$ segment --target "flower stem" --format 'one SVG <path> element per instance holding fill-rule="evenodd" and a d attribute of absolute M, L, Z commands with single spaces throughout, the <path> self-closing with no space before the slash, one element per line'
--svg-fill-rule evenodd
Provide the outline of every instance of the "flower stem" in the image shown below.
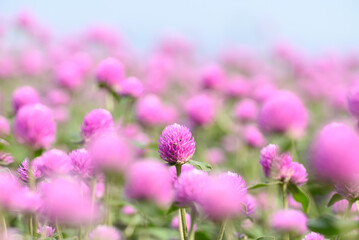
<path fill-rule="evenodd" d="M 284 209 L 287 209 L 288 208 L 287 197 L 287 183 L 283 183 L 282 185 L 281 183 L 282 189 L 282 193 L 283 205 Z"/>
<path fill-rule="evenodd" d="M 3 232 L 5 236 L 6 238 L 7 236 L 7 228 L 5 216 L 1 213 L 1 227 Z"/>
<path fill-rule="evenodd" d="M 194 240 L 195 234 L 194 224 L 196 219 L 196 211 L 195 207 L 192 207 L 191 212 L 191 224 L 190 229 L 189 240 Z"/>
<path fill-rule="evenodd" d="M 63 235 L 60 227 L 58 223 L 56 221 L 56 231 L 59 238 L 59 240 L 63 240 Z"/>
<path fill-rule="evenodd" d="M 224 220 L 221 225 L 220 231 L 218 236 L 217 239 L 218 240 L 222 240 L 225 232 L 225 229 L 227 224 L 227 220 Z"/>
<path fill-rule="evenodd" d="M 180 227 L 183 229 L 180 229 L 180 235 L 182 232 L 181 239 L 187 240 L 188 238 L 188 234 L 186 220 L 186 211 L 184 207 L 181 207 L 179 210 L 178 214 L 179 222 L 179 229 Z M 176 164 L 175 167 L 176 165 L 177 180 L 181 173 L 181 169 L 182 165 L 180 164 Z"/>

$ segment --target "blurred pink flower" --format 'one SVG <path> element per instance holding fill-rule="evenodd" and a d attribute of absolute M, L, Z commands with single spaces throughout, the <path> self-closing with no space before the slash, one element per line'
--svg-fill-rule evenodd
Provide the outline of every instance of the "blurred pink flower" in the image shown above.
<path fill-rule="evenodd" d="M 121 240 L 122 238 L 120 233 L 115 227 L 102 225 L 98 225 L 96 228 L 89 233 L 89 240 Z"/>
<path fill-rule="evenodd" d="M 10 125 L 8 121 L 5 117 L 1 116 L 0 117 L 0 138 L 3 137 L 5 137 L 9 135 L 10 131 Z"/>
<path fill-rule="evenodd" d="M 200 125 L 207 125 L 213 122 L 215 118 L 216 110 L 216 104 L 213 98 L 211 98 L 208 94 L 202 93 L 199 94 L 194 96 L 188 100 L 185 106 L 187 115 L 195 124 Z"/>
<path fill-rule="evenodd" d="M 280 232 L 289 232 L 293 233 L 297 235 L 301 235 L 305 233 L 307 230 L 306 222 L 307 224 L 307 218 L 305 214 L 300 211 L 296 210 L 292 210 L 291 209 L 287 210 L 280 210 L 275 213 L 271 218 L 270 222 L 273 229 Z"/>
<path fill-rule="evenodd" d="M 257 105 L 255 101 L 251 99 L 243 99 L 235 105 L 234 114 L 237 120 L 244 122 L 248 121 L 252 121 L 256 119 L 257 117 L 257 111 L 258 113 Z"/>
<path fill-rule="evenodd" d="M 110 130 L 114 128 L 114 124 L 112 116 L 110 112 L 104 109 L 95 109 L 88 113 L 87 113 L 85 117 L 81 126 L 81 134 L 84 140 L 88 140 L 95 135 Z"/>
<path fill-rule="evenodd" d="M 37 91 L 32 87 L 30 86 L 21 86 L 23 87 L 19 87 L 13 92 L 12 99 L 12 105 L 15 113 L 16 112 L 21 108 L 21 107 L 26 105 L 38 103 L 40 102 L 40 98 Z"/>
<path fill-rule="evenodd" d="M 96 68 L 96 78 L 98 82 L 106 85 L 114 89 L 118 89 L 125 77 L 125 71 L 123 66 L 121 62 L 114 58 L 106 58 L 99 63 Z"/>

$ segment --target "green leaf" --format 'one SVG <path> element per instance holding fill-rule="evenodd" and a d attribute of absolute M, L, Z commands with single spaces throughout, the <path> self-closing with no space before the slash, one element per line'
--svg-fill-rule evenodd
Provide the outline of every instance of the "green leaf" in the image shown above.
<path fill-rule="evenodd" d="M 275 240 L 275 237 L 271 236 L 270 237 L 266 236 L 262 236 L 264 237 L 259 237 L 255 239 L 258 240 Z"/>
<path fill-rule="evenodd" d="M 261 183 L 248 187 L 248 190 L 252 190 L 265 187 L 269 186 L 278 185 L 282 183 L 279 181 L 274 181 L 276 182 Z"/>
<path fill-rule="evenodd" d="M 193 160 L 189 160 L 188 163 L 192 165 L 198 169 L 205 171 L 209 171 L 212 170 L 212 166 L 210 164 L 203 162 Z"/>
<path fill-rule="evenodd" d="M 198 240 L 210 240 L 211 238 L 208 234 L 208 233 L 201 231 L 197 231 L 195 234 L 195 239 Z"/>
<path fill-rule="evenodd" d="M 316 219 L 312 219 L 308 220 L 307 225 L 310 230 L 316 232 L 329 236 L 333 235 L 337 235 L 342 233 L 346 233 L 353 230 L 358 228 L 359 227 L 359 223 L 358 221 L 354 221 L 347 219 L 340 219 L 340 220 L 331 215 L 324 215 Z"/>
<path fill-rule="evenodd" d="M 344 198 L 340 195 L 336 193 L 336 194 L 333 195 L 329 201 L 327 205 L 329 207 L 330 207 L 337 202 L 343 199 Z"/>
<path fill-rule="evenodd" d="M 174 202 L 170 207 L 167 212 L 167 214 L 169 214 L 179 209 L 179 208 Z"/>
<path fill-rule="evenodd" d="M 288 187 L 289 192 L 291 193 L 295 201 L 296 201 L 301 204 L 304 211 L 305 212 L 307 212 L 309 204 L 309 199 L 306 193 L 296 185 L 294 184 L 289 184 Z"/>

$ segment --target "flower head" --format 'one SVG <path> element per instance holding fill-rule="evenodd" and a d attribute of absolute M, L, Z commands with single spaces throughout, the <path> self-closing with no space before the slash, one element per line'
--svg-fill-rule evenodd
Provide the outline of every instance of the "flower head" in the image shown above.
<path fill-rule="evenodd" d="M 0 138 L 9 135 L 10 131 L 10 126 L 8 121 L 5 117 L 1 116 L 0 117 Z"/>
<path fill-rule="evenodd" d="M 121 240 L 122 238 L 120 233 L 115 227 L 103 225 L 100 225 L 90 232 L 89 237 L 90 240 Z"/>
<path fill-rule="evenodd" d="M 23 107 L 18 111 L 15 117 L 14 126 L 14 130 L 15 136 L 19 142 L 24 143 L 30 146 L 35 149 L 43 148 L 47 148 L 54 142 L 55 138 L 56 128 L 56 124 L 54 120 L 53 114 L 51 110 L 45 106 L 41 104 L 31 104 Z"/>
<path fill-rule="evenodd" d="M 290 210 L 281 210 L 275 213 L 271 218 L 271 224 L 273 229 L 280 232 L 290 232 L 299 235 L 304 234 L 307 230 L 306 221 L 307 223 L 307 218 L 305 214 L 300 211 L 296 210 Z"/>
<path fill-rule="evenodd" d="M 109 58 L 102 60 L 98 65 L 96 69 L 96 77 L 98 82 L 101 83 L 105 84 L 110 87 L 114 87 L 117 88 L 123 80 L 124 78 L 124 68 L 121 62 L 114 58 Z"/>
<path fill-rule="evenodd" d="M 305 236 L 302 240 L 325 240 L 325 237 L 322 235 L 318 233 L 312 232 L 306 235 Z"/>
<path fill-rule="evenodd" d="M 30 162 L 26 157 L 17 170 L 17 172 L 21 180 L 25 182 L 29 182 L 29 173 L 30 163 L 31 165 L 32 172 L 32 176 L 33 176 L 35 180 L 40 178 L 42 176 L 41 173 L 41 172 L 38 167 L 38 161 L 35 161 L 35 160 L 31 163 Z"/>
<path fill-rule="evenodd" d="M 175 123 L 166 127 L 163 131 L 161 136 L 159 140 L 159 153 L 161 158 L 165 161 L 171 164 L 181 164 L 185 163 L 191 159 L 195 151 L 195 142 L 190 131 L 187 127 Z"/>
<path fill-rule="evenodd" d="M 195 124 L 200 125 L 206 125 L 210 124 L 214 120 L 216 112 L 216 104 L 213 98 L 208 95 L 208 94 L 203 93 L 201 94 L 196 95 L 188 100 L 186 106 L 186 112 L 189 117 Z"/>
<path fill-rule="evenodd" d="M 14 111 L 17 112 L 21 107 L 30 104 L 40 103 L 40 98 L 37 91 L 32 87 L 30 86 L 23 86 L 18 88 L 14 91 L 14 92 L 12 96 L 12 103 Z"/>
<path fill-rule="evenodd" d="M 81 148 L 73 151 L 69 153 L 69 157 L 71 161 L 73 168 L 74 172 L 81 176 L 85 178 L 87 178 L 91 176 L 93 172 L 93 165 L 92 160 L 90 155 L 86 149 Z"/>

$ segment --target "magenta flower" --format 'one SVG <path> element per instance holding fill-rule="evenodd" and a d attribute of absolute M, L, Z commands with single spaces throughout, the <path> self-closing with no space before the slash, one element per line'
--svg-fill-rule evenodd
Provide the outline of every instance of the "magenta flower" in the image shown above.
<path fill-rule="evenodd" d="M 338 214 L 346 214 L 348 207 L 349 202 L 348 201 L 347 199 L 344 199 L 336 202 L 332 205 L 332 209 L 333 213 Z M 353 213 L 355 213 L 357 210 L 356 204 L 353 204 L 350 211 Z"/>
<path fill-rule="evenodd" d="M 173 218 L 171 222 L 171 228 L 176 229 L 178 229 L 179 225 L 179 220 L 178 215 L 174 217 Z M 191 222 L 191 218 L 190 214 L 186 213 L 186 221 L 187 231 L 190 231 Z"/>
<path fill-rule="evenodd" d="M 129 216 L 135 214 L 137 211 L 135 208 L 129 205 L 125 205 L 121 210 L 122 213 Z"/>
<path fill-rule="evenodd" d="M 250 146 L 256 148 L 262 147 L 265 143 L 266 142 L 263 136 L 263 135 L 257 127 L 252 125 L 248 125 L 250 126 L 246 126 L 243 131 L 243 136 L 246 143 Z"/>
<path fill-rule="evenodd" d="M 209 178 L 207 173 L 196 169 L 193 169 L 193 170 L 182 172 L 178 179 L 178 181 L 174 183 L 175 197 L 175 201 L 179 203 L 180 205 L 185 206 L 192 205 L 198 200 L 200 193 L 201 195 L 202 190 L 208 182 Z"/>
<path fill-rule="evenodd" d="M 14 158 L 11 153 L 4 152 L 0 151 L 0 165 L 4 165 L 6 166 L 14 162 Z"/>
<path fill-rule="evenodd" d="M 99 225 L 93 230 L 89 234 L 89 240 L 120 240 L 122 239 L 121 234 L 116 228 L 111 226 Z"/>
<path fill-rule="evenodd" d="M 23 107 L 18 111 L 15 117 L 14 126 L 14 133 L 16 138 L 20 143 L 24 143 L 30 146 L 35 149 L 43 148 L 47 148 L 53 143 L 55 139 L 56 129 L 56 124 L 54 120 L 53 114 L 51 110 L 45 106 L 41 104 L 31 104 Z"/>
<path fill-rule="evenodd" d="M 206 160 L 207 161 L 211 164 L 217 165 L 225 161 L 225 155 L 223 151 L 219 148 L 214 148 L 216 147 L 207 149 L 206 154 L 205 152 Z"/>
<path fill-rule="evenodd" d="M 17 168 L 17 172 L 21 180 L 27 183 L 29 182 L 29 173 L 30 163 L 29 159 L 26 158 L 20 165 L 18 169 Z M 41 171 L 39 169 L 38 162 L 40 161 L 34 160 L 31 164 L 32 175 L 34 178 L 36 180 L 42 177 Z"/>
<path fill-rule="evenodd" d="M 245 200 L 245 204 L 246 214 L 251 217 L 253 216 L 257 208 L 257 203 L 256 198 L 249 194 L 247 194 Z"/>
<path fill-rule="evenodd" d="M 5 117 L 1 116 L 0 117 L 0 138 L 3 137 L 5 137 L 9 135 L 10 131 L 10 126 L 8 121 Z"/>
<path fill-rule="evenodd" d="M 110 112 L 104 109 L 95 109 L 88 113 L 87 113 L 85 117 L 81 126 L 81 134 L 83 138 L 83 139 L 88 140 L 94 135 L 114 128 L 114 124 L 112 116 Z"/>
<path fill-rule="evenodd" d="M 248 121 L 252 121 L 256 119 L 257 117 L 257 111 L 258 113 L 257 105 L 255 101 L 251 99 L 245 99 L 243 100 L 242 100 L 235 105 L 234 114 L 237 120 L 244 122 Z"/>
<path fill-rule="evenodd" d="M 307 230 L 306 222 L 307 224 L 307 218 L 305 214 L 300 211 L 291 209 L 289 210 L 281 210 L 277 212 L 272 216 L 270 221 L 271 223 L 272 228 L 280 232 L 293 233 L 297 235 L 301 235 L 305 233 Z"/>
<path fill-rule="evenodd" d="M 287 182 L 291 181 L 291 182 L 300 186 L 307 182 L 307 171 L 303 165 L 292 161 L 292 158 L 289 153 L 285 153 L 281 154 L 278 146 L 271 144 L 262 149 L 259 162 L 262 166 L 266 177 L 273 179 Z"/>
<path fill-rule="evenodd" d="M 80 176 L 84 177 L 85 178 L 89 178 L 93 173 L 94 169 L 91 157 L 87 150 L 82 148 L 73 151 L 69 153 L 69 157 L 71 161 L 73 167 L 73 171 Z"/>
<path fill-rule="evenodd" d="M 107 85 L 108 87 L 117 88 L 119 87 L 124 78 L 125 73 L 123 72 L 125 71 L 123 66 L 121 62 L 114 58 L 108 58 L 101 61 L 96 68 L 96 78 L 98 82 Z"/>
<path fill-rule="evenodd" d="M 325 237 L 322 235 L 318 233 L 312 232 L 306 235 L 305 236 L 302 240 L 325 240 Z"/>
<path fill-rule="evenodd" d="M 125 139 L 114 132 L 110 131 L 111 132 L 105 132 L 92 138 L 89 143 L 87 148 L 89 152 L 93 162 L 95 170 L 114 171 L 121 173 L 126 170 L 129 164 L 133 161 L 134 157 L 134 152 L 132 147 Z"/>
<path fill-rule="evenodd" d="M 200 125 L 206 125 L 210 124 L 214 120 L 216 112 L 216 104 L 213 98 L 212 98 L 207 94 L 204 93 L 196 95 L 188 100 L 186 104 L 186 112 L 188 116 L 195 124 Z"/>
<path fill-rule="evenodd" d="M 30 86 L 23 86 L 18 88 L 13 92 L 12 99 L 12 105 L 15 113 L 16 112 L 21 108 L 21 107 L 26 105 L 38 103 L 40 102 L 40 98 L 37 91 L 32 87 Z"/>
<path fill-rule="evenodd" d="M 346 182 L 337 182 L 335 185 L 335 191 L 339 194 L 344 198 L 348 200 L 354 200 L 358 198 L 359 196 L 359 183 L 356 181 L 350 181 Z"/>
<path fill-rule="evenodd" d="M 190 131 L 187 127 L 175 123 L 166 127 L 163 131 L 161 136 L 159 140 L 159 149 L 158 151 L 160 155 L 161 159 L 171 164 L 183 164 L 191 159 L 195 151 L 195 142 L 193 137 Z"/>
<path fill-rule="evenodd" d="M 221 89 L 225 86 L 226 78 L 226 77 L 223 71 L 220 66 L 216 65 L 213 64 L 206 67 L 202 70 L 200 78 L 201 79 L 201 83 L 204 88 L 218 90 L 223 90 Z"/>
<path fill-rule="evenodd" d="M 157 204 L 161 206 L 169 204 L 172 199 L 172 192 L 171 181 L 169 173 L 167 168 L 162 164 L 158 162 L 149 160 L 145 160 L 133 164 L 126 173 L 126 177 L 125 190 L 127 196 L 132 199 L 141 200 L 148 200 L 156 202 Z"/>
<path fill-rule="evenodd" d="M 70 173 L 73 169 L 73 167 L 70 159 L 66 152 L 57 149 L 53 149 L 45 152 L 38 158 L 34 160 L 35 163 L 43 176 L 51 176 L 59 174 L 65 174 Z"/>
<path fill-rule="evenodd" d="M 177 181 L 177 177 L 176 166 L 171 166 L 169 169 L 169 173 L 171 178 L 171 182 L 173 186 L 174 186 Z M 181 168 L 181 174 L 183 174 L 188 171 L 191 171 L 195 169 L 193 166 L 194 165 L 191 165 L 187 163 L 188 164 L 183 164 Z"/>
<path fill-rule="evenodd" d="M 79 88 L 82 85 L 83 81 L 83 75 L 80 68 L 75 61 L 67 60 L 62 63 L 56 68 L 55 73 L 55 78 L 58 84 L 63 87 L 69 90 L 75 90 Z"/>
<path fill-rule="evenodd" d="M 359 84 L 355 84 L 350 90 L 347 98 L 348 108 L 349 112 L 356 118 L 358 119 L 359 117 Z"/>
<path fill-rule="evenodd" d="M 130 96 L 134 98 L 137 98 L 141 96 L 142 95 L 144 91 L 144 87 L 141 81 L 138 79 L 134 77 L 131 77 L 126 79 L 122 82 L 120 90 L 119 89 L 119 94 L 122 96 Z"/>
<path fill-rule="evenodd" d="M 258 122 L 261 129 L 266 132 L 285 132 L 290 134 L 294 134 L 295 136 L 300 135 L 304 132 L 308 122 L 308 114 L 306 108 L 298 97 L 292 93 L 287 91 L 282 91 L 269 98 L 263 105 L 259 113 Z"/>
<path fill-rule="evenodd" d="M 40 225 L 37 231 L 38 234 L 43 235 L 48 238 L 52 237 L 53 236 L 55 232 L 55 228 L 50 226 L 44 225 L 41 226 Z"/>
<path fill-rule="evenodd" d="M 310 154 L 310 163 L 316 176 L 320 179 L 324 181 L 337 183 L 341 182 L 345 184 L 349 184 L 353 181 L 357 181 L 359 170 L 359 163 L 358 159 L 359 153 L 359 138 L 356 132 L 349 127 L 341 123 L 332 123 L 325 126 L 319 133 L 312 144 Z"/>

